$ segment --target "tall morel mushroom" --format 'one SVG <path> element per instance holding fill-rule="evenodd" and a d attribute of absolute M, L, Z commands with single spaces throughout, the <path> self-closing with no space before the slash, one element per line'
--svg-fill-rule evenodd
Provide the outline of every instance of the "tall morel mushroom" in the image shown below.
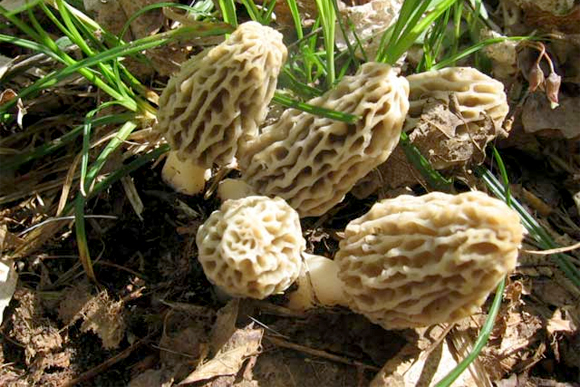
<path fill-rule="evenodd" d="M 301 254 L 306 246 L 302 234 L 298 214 L 281 198 L 270 198 L 263 196 L 250 196 L 242 199 L 226 200 L 218 211 L 214 211 L 203 225 L 199 228 L 196 238 L 199 260 L 209 281 L 220 287 L 227 293 L 234 296 L 262 299 L 270 295 L 283 292 L 296 280 L 301 271 L 302 261 Z"/>
<path fill-rule="evenodd" d="M 244 149 L 240 161 L 243 177 L 259 194 L 282 197 L 304 217 L 321 215 L 338 203 L 357 181 L 386 159 L 398 142 L 404 119 L 408 109 L 408 83 L 405 78 L 399 77 L 389 65 L 378 63 L 365 63 L 355 75 L 345 77 L 331 90 L 320 97 L 309 100 L 309 104 L 359 116 L 357 123 L 349 124 L 292 109 L 285 111 L 277 122 L 263 129 L 261 134 Z"/>
<path fill-rule="evenodd" d="M 394 329 L 425 326 L 445 322 L 452 322 L 475 313 L 503 277 L 514 269 L 525 230 L 520 223 L 518 214 L 501 201 L 479 192 L 471 192 L 455 195 L 436 192 L 418 197 L 404 195 L 376 203 L 366 215 L 349 222 L 334 261 L 339 265 L 338 273 L 349 307 L 388 329 Z"/>
<path fill-rule="evenodd" d="M 280 70 L 287 57 L 287 50 L 282 41 L 282 35 L 271 28 L 255 22 L 248 22 L 241 25 L 220 45 L 204 51 L 184 64 L 178 74 L 171 79 L 160 97 L 157 129 L 164 135 L 174 152 L 168 158 L 163 171 L 164 180 L 179 191 L 193 195 L 203 189 L 205 170 L 214 164 L 227 165 L 236 155 L 240 144 L 253 138 L 257 133 L 258 125 L 265 119 L 268 105 L 273 96 Z"/>

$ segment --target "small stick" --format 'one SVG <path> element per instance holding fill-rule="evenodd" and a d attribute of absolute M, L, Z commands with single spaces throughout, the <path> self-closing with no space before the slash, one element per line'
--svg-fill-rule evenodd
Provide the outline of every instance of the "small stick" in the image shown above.
<path fill-rule="evenodd" d="M 136 342 L 118 354 L 108 359 L 104 362 L 97 366 L 83 373 L 76 378 L 64 384 L 62 387 L 72 387 L 78 384 L 86 381 L 91 379 L 104 371 L 120 361 L 128 357 L 136 348 L 141 346 L 153 336 L 158 332 L 154 331 L 145 337 Z"/>
<path fill-rule="evenodd" d="M 320 350 L 315 349 L 297 344 L 271 336 L 267 334 L 264 337 L 273 344 L 277 346 L 305 353 L 314 356 L 327 359 L 336 362 L 340 363 L 354 366 L 370 370 L 377 372 L 380 371 L 380 368 L 370 365 L 365 364 L 361 362 L 336 355 Z"/>

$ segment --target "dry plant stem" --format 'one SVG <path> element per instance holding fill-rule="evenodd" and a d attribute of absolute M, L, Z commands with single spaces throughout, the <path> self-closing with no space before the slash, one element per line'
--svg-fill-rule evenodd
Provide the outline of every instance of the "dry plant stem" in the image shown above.
<path fill-rule="evenodd" d="M 205 174 L 206 168 L 203 167 L 191 160 L 180 160 L 176 151 L 170 151 L 162 170 L 162 177 L 164 182 L 173 188 L 177 192 L 189 195 L 194 195 L 202 191 L 205 185 Z"/>
<path fill-rule="evenodd" d="M 340 363 L 354 366 L 359 367 L 376 372 L 380 371 L 380 368 L 362 363 L 358 361 L 349 359 L 341 356 L 334 355 L 324 351 L 315 349 L 283 340 L 266 334 L 264 337 L 273 344 L 277 346 L 302 352 L 310 355 L 319 357 Z"/>
<path fill-rule="evenodd" d="M 97 375 L 103 372 L 117 363 L 125 359 L 136 349 L 144 344 L 158 332 L 155 331 L 131 345 L 131 346 L 97 366 L 85 372 L 78 377 L 74 379 L 63 385 L 63 387 L 72 387 L 84 382 L 93 378 Z"/>

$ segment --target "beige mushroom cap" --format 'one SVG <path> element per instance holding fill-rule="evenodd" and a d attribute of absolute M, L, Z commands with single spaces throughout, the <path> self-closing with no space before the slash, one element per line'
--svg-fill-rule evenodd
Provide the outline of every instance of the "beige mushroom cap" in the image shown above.
<path fill-rule="evenodd" d="M 222 43 L 197 55 L 185 63 L 178 74 L 170 79 L 159 100 L 158 122 L 157 129 L 164 135 L 177 157 L 173 159 L 177 176 L 183 180 L 183 176 L 179 177 L 180 161 L 194 163 L 202 170 L 210 167 L 214 164 L 225 165 L 232 161 L 238 151 L 239 144 L 246 142 L 257 134 L 258 126 L 266 117 L 268 105 L 274 94 L 280 70 L 287 57 L 287 50 L 282 41 L 282 35 L 270 27 L 264 26 L 256 22 L 248 22 L 242 24 Z M 170 183 L 175 180 L 176 189 L 180 190 L 180 181 L 167 176 L 166 178 Z M 201 183 L 191 185 L 195 187 Z"/>
<path fill-rule="evenodd" d="M 509 111 L 506 94 L 502 83 L 471 67 L 449 67 L 439 70 L 434 70 L 410 75 L 407 77 L 410 87 L 409 99 L 410 103 L 409 114 L 405 123 L 405 129 L 412 129 L 421 114 L 428 99 L 432 98 L 443 101 L 458 111 L 454 112 L 461 116 L 464 123 L 468 125 L 472 123 L 482 122 L 489 116 L 496 126 L 500 128 Z"/>
<path fill-rule="evenodd" d="M 302 263 L 301 254 L 305 247 L 305 242 L 302 236 L 298 214 L 281 198 L 270 198 L 262 196 L 250 196 L 245 198 L 225 201 L 218 211 L 214 211 L 203 225 L 199 228 L 196 238 L 200 262 L 209 281 L 220 287 L 229 294 L 235 296 L 261 299 L 286 290 L 296 279 L 300 273 Z"/>
<path fill-rule="evenodd" d="M 514 269 L 518 253 L 525 231 L 520 223 L 518 214 L 501 201 L 480 192 L 472 192 L 454 195 L 437 192 L 418 197 L 401 196 L 376 203 L 367 214 L 349 223 L 335 259 L 339 266 L 339 278 L 343 283 L 349 307 L 388 329 L 397 329 L 424 326 L 445 322 L 452 322 L 475 313 L 504 276 Z"/>
<path fill-rule="evenodd" d="M 282 197 L 304 217 L 321 215 L 340 202 L 357 181 L 385 160 L 397 144 L 408 107 L 408 81 L 398 75 L 389 65 L 380 63 L 366 63 L 361 66 L 355 75 L 344 77 L 337 85 L 322 96 L 307 102 L 312 105 L 361 116 L 356 123 L 350 124 L 292 109 L 285 111 L 277 122 L 263 129 L 262 133 L 245 149 L 240 160 L 243 178 L 261 194 Z"/>

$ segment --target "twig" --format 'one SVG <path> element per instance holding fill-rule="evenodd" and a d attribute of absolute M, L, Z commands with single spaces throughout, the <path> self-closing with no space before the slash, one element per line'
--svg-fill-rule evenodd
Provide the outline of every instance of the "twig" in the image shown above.
<path fill-rule="evenodd" d="M 365 364 L 361 362 L 336 355 L 320 350 L 315 349 L 297 344 L 271 336 L 267 334 L 264 337 L 273 344 L 277 346 L 305 353 L 314 356 L 327 359 L 336 362 L 340 363 L 354 366 L 370 370 L 377 372 L 380 371 L 380 368 L 370 365 Z"/>
<path fill-rule="evenodd" d="M 580 242 L 570 246 L 551 249 L 547 250 L 537 251 L 527 250 L 523 250 L 523 252 L 536 255 L 548 255 L 566 252 L 572 251 L 578 249 L 580 249 Z"/>
<path fill-rule="evenodd" d="M 145 337 L 136 342 L 118 354 L 110 358 L 104 362 L 97 366 L 85 372 L 76 378 L 63 385 L 62 387 L 72 387 L 80 383 L 85 382 L 91 379 L 102 372 L 128 357 L 134 350 L 142 345 L 158 332 L 156 330 Z"/>

